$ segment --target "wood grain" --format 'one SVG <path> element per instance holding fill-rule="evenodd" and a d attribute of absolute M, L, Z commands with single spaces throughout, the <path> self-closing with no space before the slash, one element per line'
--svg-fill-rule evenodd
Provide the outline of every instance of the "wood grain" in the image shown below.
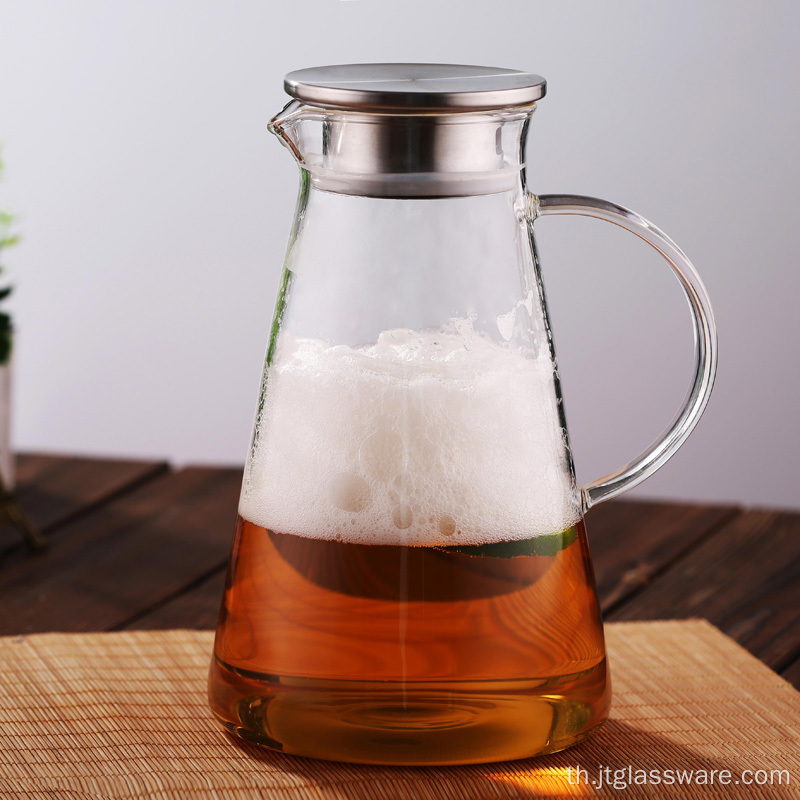
<path fill-rule="evenodd" d="M 193 468 L 162 476 L 62 528 L 46 552 L 33 558 L 12 552 L 0 570 L 0 632 L 7 634 L 47 631 L 99 631 L 117 627 L 176 595 L 205 576 L 221 569 L 227 560 L 241 482 L 241 470 Z"/>
<path fill-rule="evenodd" d="M 124 625 L 119 629 L 142 630 L 157 630 L 180 629 L 205 630 L 215 628 L 224 589 L 226 569 L 221 568 L 179 595 L 155 607 L 146 613 Z"/>
<path fill-rule="evenodd" d="M 782 670 L 781 673 L 782 677 L 791 683 L 795 688 L 800 689 L 800 657 L 789 664 L 789 666 Z"/>
<path fill-rule="evenodd" d="M 45 534 L 50 533 L 58 527 L 95 507 L 168 471 L 166 462 L 112 460 L 108 459 L 29 454 L 17 456 L 17 495 L 21 506 L 38 528 Z M 0 527 L 0 555 L 16 546 L 24 547 L 19 533 L 8 524 Z"/>
<path fill-rule="evenodd" d="M 736 516 L 662 574 L 649 587 L 611 614 L 611 619 L 619 620 L 705 617 L 774 669 L 779 670 L 797 658 L 800 645 L 800 515 L 781 511 L 747 510 Z"/>
<path fill-rule="evenodd" d="M 716 528 L 735 517 L 740 512 L 736 507 L 622 500 L 614 500 L 596 507 L 587 514 L 586 524 L 601 606 L 605 614 L 648 584 L 653 577 L 710 535 Z"/>

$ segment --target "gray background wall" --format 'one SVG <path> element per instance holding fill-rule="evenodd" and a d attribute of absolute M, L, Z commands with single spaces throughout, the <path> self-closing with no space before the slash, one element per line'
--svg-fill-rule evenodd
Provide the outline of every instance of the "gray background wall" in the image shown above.
<path fill-rule="evenodd" d="M 291 69 L 325 63 L 394 60 L 463 62 L 531 69 L 548 77 L 549 90 L 532 123 L 528 173 L 533 191 L 593 194 L 634 208 L 670 233 L 693 259 L 711 292 L 721 335 L 718 384 L 705 418 L 682 450 L 638 495 L 798 506 L 798 294 L 797 227 L 800 5 L 786 0 L 764 3 L 735 0 L 626 1 L 460 0 L 298 0 L 289 3 L 128 0 L 0 0 L 0 131 L 7 167 L 0 203 L 20 210 L 25 241 L 6 257 L 18 289 L 11 305 L 17 322 L 15 439 L 18 449 L 167 457 L 177 462 L 241 463 L 248 443 L 261 365 L 296 189 L 296 168 L 264 124 L 283 105 L 282 74 Z M 676 283 L 654 253 L 623 231 L 590 220 L 549 218 L 536 223 L 580 480 L 587 481 L 620 465 L 649 443 L 673 417 L 690 379 L 691 339 L 688 313 Z"/>

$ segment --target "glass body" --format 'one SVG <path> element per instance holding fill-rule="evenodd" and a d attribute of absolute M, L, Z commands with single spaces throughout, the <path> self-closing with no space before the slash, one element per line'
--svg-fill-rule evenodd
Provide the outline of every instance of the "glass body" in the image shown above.
<path fill-rule="evenodd" d="M 608 715 L 609 687 L 602 628 L 582 514 L 582 494 L 576 485 L 521 159 L 530 109 L 462 116 L 491 144 L 490 158 L 480 172 L 425 176 L 425 197 L 408 191 L 408 175 L 370 176 L 384 187 L 371 196 L 348 191 L 347 161 L 314 161 L 315 148 L 323 156 L 342 113 L 317 111 L 277 129 L 301 163 L 301 188 L 272 328 L 210 676 L 210 704 L 223 726 L 243 738 L 284 752 L 336 760 L 390 764 L 452 764 L 512 759 L 559 750 L 589 735 Z"/>

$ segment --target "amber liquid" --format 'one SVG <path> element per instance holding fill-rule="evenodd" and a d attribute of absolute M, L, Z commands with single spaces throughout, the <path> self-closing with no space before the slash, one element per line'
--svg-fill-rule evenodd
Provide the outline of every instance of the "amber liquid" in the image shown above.
<path fill-rule="evenodd" d="M 560 750 L 586 737 L 606 718 L 610 697 L 602 629 L 583 524 L 571 529 L 566 546 L 546 555 L 515 555 L 421 547 L 350 544 L 271 532 L 239 517 L 208 683 L 212 709 L 226 728 L 246 740 L 289 753 L 342 761 L 389 764 L 452 764 L 507 760 Z"/>

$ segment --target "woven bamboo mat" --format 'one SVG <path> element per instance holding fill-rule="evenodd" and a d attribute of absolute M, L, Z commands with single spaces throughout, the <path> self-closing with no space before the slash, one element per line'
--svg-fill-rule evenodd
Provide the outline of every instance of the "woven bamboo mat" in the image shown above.
<path fill-rule="evenodd" d="M 105 798 L 191 798 L 303 800 L 395 800 L 592 797 L 611 798 L 800 797 L 800 693 L 705 621 L 608 624 L 606 628 L 615 691 L 612 717 L 594 738 L 560 754 L 506 764 L 443 768 L 383 768 L 336 764 L 285 756 L 238 743 L 218 728 L 206 705 L 205 686 L 213 634 L 188 631 L 39 635 L 0 639 L 0 797 L 91 799 Z M 661 785 L 637 783 L 637 770 L 660 771 Z M 730 771 L 730 786 L 718 785 L 720 770 Z M 704 772 L 707 778 L 716 770 L 714 785 L 702 784 Z M 600 770 L 611 768 L 599 787 Z"/>

